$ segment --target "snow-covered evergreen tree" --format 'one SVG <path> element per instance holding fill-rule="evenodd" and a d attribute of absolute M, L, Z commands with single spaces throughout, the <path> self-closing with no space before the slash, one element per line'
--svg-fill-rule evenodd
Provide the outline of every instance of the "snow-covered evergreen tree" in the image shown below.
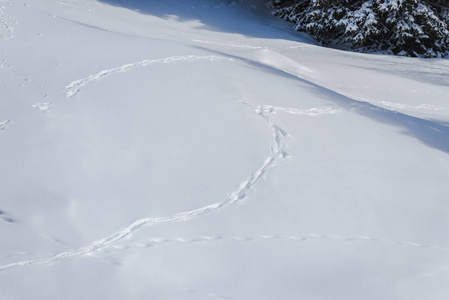
<path fill-rule="evenodd" d="M 295 23 L 295 29 L 307 32 L 315 36 L 323 44 L 346 44 L 358 51 L 368 51 L 384 52 L 399 55 L 421 57 L 441 57 L 449 54 L 449 0 L 317 0 L 272 0 L 275 8 L 275 14 Z"/>

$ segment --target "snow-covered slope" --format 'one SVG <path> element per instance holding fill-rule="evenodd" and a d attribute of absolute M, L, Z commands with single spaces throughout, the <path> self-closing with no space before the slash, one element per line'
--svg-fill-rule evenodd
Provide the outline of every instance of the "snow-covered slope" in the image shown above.
<path fill-rule="evenodd" d="M 262 1 L 188 0 L 180 1 L 0 0 L 0 164 L 3 176 L 0 182 L 0 299 L 377 299 L 446 299 L 449 294 L 449 199 L 449 59 L 426 60 L 359 54 L 318 47 L 309 37 L 289 30 L 290 25 L 273 18 Z"/>

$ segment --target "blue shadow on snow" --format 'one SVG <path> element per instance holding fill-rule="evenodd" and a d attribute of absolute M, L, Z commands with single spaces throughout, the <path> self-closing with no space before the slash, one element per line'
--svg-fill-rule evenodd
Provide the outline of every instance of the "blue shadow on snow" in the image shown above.
<path fill-rule="evenodd" d="M 141 13 L 151 15 L 165 19 L 173 18 L 180 22 L 194 20 L 198 20 L 201 24 L 199 28 L 211 31 L 235 33 L 251 37 L 274 39 L 283 39 L 303 42 L 308 43 L 314 43 L 312 38 L 309 35 L 292 30 L 292 24 L 278 19 L 272 15 L 264 0 L 159 0 L 99 0 L 100 2 L 114 6 L 121 7 Z"/>

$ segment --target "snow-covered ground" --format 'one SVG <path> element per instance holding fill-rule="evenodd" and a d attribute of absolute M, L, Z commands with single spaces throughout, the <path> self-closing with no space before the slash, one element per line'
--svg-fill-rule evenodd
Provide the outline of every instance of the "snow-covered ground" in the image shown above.
<path fill-rule="evenodd" d="M 0 300 L 47 299 L 346 299 L 443 300 L 449 297 L 449 59 L 426 60 L 345 52 L 316 46 L 308 36 L 291 31 L 291 25 L 272 17 L 263 0 L 234 1 L 218 0 L 100 0 L 0 0 Z"/>

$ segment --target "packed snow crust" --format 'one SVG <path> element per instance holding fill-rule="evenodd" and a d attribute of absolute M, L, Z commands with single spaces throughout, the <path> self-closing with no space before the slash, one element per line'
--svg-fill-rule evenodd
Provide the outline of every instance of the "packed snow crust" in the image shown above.
<path fill-rule="evenodd" d="M 449 294 L 449 59 L 428 60 L 354 53 L 319 47 L 309 36 L 291 31 L 289 24 L 273 17 L 263 1 L 187 0 L 182 1 L 58 0 L 0 0 L 0 164 L 3 175 L 0 184 L 0 300 L 78 299 L 347 299 L 444 300 Z"/>

